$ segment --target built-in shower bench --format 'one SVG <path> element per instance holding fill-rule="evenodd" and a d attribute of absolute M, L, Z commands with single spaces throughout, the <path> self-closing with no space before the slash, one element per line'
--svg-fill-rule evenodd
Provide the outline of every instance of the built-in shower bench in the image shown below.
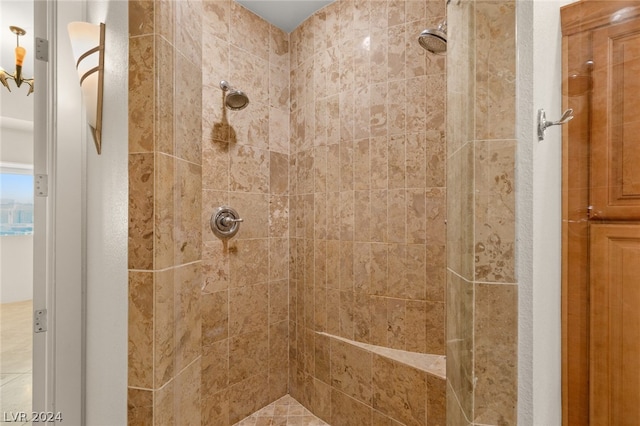
<path fill-rule="evenodd" d="M 316 332 L 318 339 L 325 340 L 324 348 L 330 353 L 324 355 L 329 361 L 330 377 L 328 381 L 332 390 L 331 405 L 349 406 L 344 412 L 360 412 L 365 413 L 370 409 L 374 419 L 378 418 L 383 423 L 390 419 L 405 425 L 433 426 L 446 425 L 446 356 L 404 351 L 355 341 L 323 332 Z M 352 422 L 365 421 L 352 418 Z M 318 355 L 316 351 L 316 363 Z"/>

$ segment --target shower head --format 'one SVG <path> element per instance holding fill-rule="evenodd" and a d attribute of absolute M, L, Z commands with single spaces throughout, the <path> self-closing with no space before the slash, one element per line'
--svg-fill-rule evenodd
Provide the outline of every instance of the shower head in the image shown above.
<path fill-rule="evenodd" d="M 225 92 L 227 92 L 225 96 L 225 104 L 229 109 L 234 110 L 240 110 L 245 108 L 249 104 L 249 100 L 247 95 L 242 91 L 231 87 L 229 83 L 224 80 L 220 82 L 220 88 Z"/>
<path fill-rule="evenodd" d="M 447 44 L 446 25 L 446 21 L 444 21 L 435 29 L 425 29 L 420 35 L 418 39 L 419 43 L 423 48 L 432 53 L 441 55 L 446 53 Z"/>

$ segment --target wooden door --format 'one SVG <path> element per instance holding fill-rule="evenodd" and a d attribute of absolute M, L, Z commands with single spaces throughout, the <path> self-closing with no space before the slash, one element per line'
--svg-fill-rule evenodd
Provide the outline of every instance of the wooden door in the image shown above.
<path fill-rule="evenodd" d="M 590 425 L 637 426 L 640 418 L 640 225 L 635 224 L 592 224 L 590 232 L 591 251 L 590 258 L 590 297 L 591 301 L 590 332 Z"/>
<path fill-rule="evenodd" d="M 615 426 L 638 425 L 640 417 L 640 2 L 596 1 L 584 0 L 562 8 L 563 52 L 563 108 L 574 108 L 577 117 L 564 129 L 563 138 L 563 403 L 563 426 Z"/>

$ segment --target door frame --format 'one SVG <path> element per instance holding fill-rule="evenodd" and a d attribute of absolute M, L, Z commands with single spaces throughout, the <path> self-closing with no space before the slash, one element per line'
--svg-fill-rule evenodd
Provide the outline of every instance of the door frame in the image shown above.
<path fill-rule="evenodd" d="M 34 37 L 48 41 L 48 61 L 34 60 L 34 72 L 37 84 L 34 94 L 34 181 L 39 174 L 43 176 L 49 190 L 34 197 L 34 310 L 47 309 L 47 331 L 33 334 L 33 412 L 61 413 L 64 423 L 84 425 L 84 318 L 85 276 L 84 247 L 85 243 L 84 218 L 85 183 L 82 117 L 79 103 L 68 102 L 60 93 L 72 93 L 68 89 L 77 77 L 69 72 L 67 63 L 72 57 L 69 42 L 62 37 L 66 32 L 66 22 L 83 19 L 85 1 L 34 0 Z"/>

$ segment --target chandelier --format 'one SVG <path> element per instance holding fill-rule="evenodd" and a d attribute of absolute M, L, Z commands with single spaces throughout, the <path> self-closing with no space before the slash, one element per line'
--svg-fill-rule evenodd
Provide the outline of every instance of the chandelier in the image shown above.
<path fill-rule="evenodd" d="M 28 84 L 30 87 L 27 96 L 34 92 L 34 79 L 32 78 L 26 79 L 22 77 L 22 65 L 27 50 L 19 45 L 19 37 L 26 34 L 25 30 L 16 26 L 10 26 L 10 31 L 16 34 L 17 46 L 15 49 L 15 73 L 10 74 L 0 67 L 0 82 L 11 92 L 9 85 L 7 80 L 14 80 L 18 88 L 24 83 Z"/>

